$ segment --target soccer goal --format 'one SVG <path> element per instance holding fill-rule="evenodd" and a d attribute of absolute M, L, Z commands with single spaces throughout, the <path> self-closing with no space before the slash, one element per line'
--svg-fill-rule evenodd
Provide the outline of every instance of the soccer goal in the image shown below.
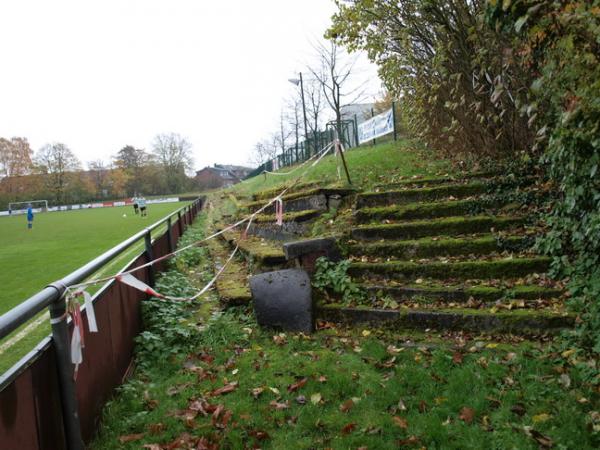
<path fill-rule="evenodd" d="M 30 200 L 32 201 L 16 202 L 10 202 L 8 206 L 9 212 L 18 212 L 26 210 L 30 204 L 34 209 L 40 210 L 43 212 L 48 210 L 48 200 Z"/>

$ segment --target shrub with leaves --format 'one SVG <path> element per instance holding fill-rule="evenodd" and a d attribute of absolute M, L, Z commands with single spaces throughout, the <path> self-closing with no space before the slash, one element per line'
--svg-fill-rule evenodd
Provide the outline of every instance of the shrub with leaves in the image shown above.
<path fill-rule="evenodd" d="M 350 264 L 350 260 L 343 260 L 339 262 L 334 262 L 324 257 L 319 257 L 316 262 L 316 269 L 312 283 L 314 287 L 326 293 L 328 291 L 341 296 L 343 302 L 347 304 L 352 302 L 359 301 L 365 298 L 365 293 L 357 284 L 353 282 L 347 271 Z"/>
<path fill-rule="evenodd" d="M 600 1 L 575 2 L 566 0 L 547 2 L 532 0 L 514 2 L 506 1 L 490 1 L 488 15 L 491 26 L 513 36 L 512 43 L 520 66 L 536 75 L 529 89 L 530 100 L 526 106 L 537 129 L 537 144 L 545 150 L 541 161 L 547 166 L 550 179 L 557 194 L 546 217 L 550 230 L 540 244 L 541 249 L 554 257 L 553 271 L 555 275 L 569 277 L 573 304 L 582 319 L 575 336 L 584 347 L 600 353 L 600 87 Z"/>

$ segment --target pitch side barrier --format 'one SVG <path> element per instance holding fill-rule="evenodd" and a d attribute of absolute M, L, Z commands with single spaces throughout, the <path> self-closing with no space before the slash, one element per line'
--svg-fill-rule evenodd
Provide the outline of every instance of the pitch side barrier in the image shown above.
<path fill-rule="evenodd" d="M 205 198 L 196 198 L 191 204 L 181 208 L 129 238 L 63 278 L 51 284 L 0 317 L 0 340 L 45 309 L 49 308 L 52 334 L 41 341 L 36 347 L 5 373 L 0 375 L 0 448 L 12 449 L 83 450 L 84 444 L 93 437 L 104 404 L 129 371 L 133 353 L 134 339 L 142 329 L 140 303 L 149 295 L 114 280 L 107 283 L 92 297 L 98 332 L 85 334 L 84 360 L 74 382 L 74 367 L 70 359 L 70 339 L 74 328 L 71 320 L 67 320 L 65 300 L 60 300 L 69 286 L 82 282 L 137 242 L 144 240 L 146 249 L 121 270 L 130 270 L 173 251 L 179 238 L 201 210 Z M 137 271 L 136 277 L 153 286 L 155 273 L 164 270 L 165 260 Z M 166 223 L 167 227 L 165 234 L 153 239 L 151 232 Z M 84 307 L 82 316 L 87 329 L 87 318 Z"/>

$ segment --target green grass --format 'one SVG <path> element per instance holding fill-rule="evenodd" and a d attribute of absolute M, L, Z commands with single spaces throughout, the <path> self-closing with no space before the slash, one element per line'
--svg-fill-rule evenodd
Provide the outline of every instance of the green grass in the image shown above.
<path fill-rule="evenodd" d="M 148 217 L 134 216 L 132 207 L 101 208 L 60 212 L 39 213 L 35 215 L 33 229 L 27 229 L 25 216 L 0 217 L 0 282 L 3 288 L 0 292 L 0 314 L 4 313 L 43 288 L 48 284 L 61 278 L 132 235 L 188 203 L 152 204 L 148 206 Z M 44 336 L 49 333 L 49 324 L 44 320 L 41 324 L 12 346 L 9 351 L 0 352 L 0 373 L 7 369 L 30 349 Z M 132 257 L 143 249 L 143 243 L 138 243 L 93 276 L 97 277 L 114 273 L 126 265 Z M 156 231 L 153 235 L 158 236 L 164 231 L 165 227 Z M 12 339 L 18 330 L 5 339 Z"/>
<path fill-rule="evenodd" d="M 222 448 L 300 449 L 319 448 L 346 449 L 364 446 L 373 449 L 399 448 L 412 443 L 416 448 L 449 449 L 510 448 L 537 449 L 536 437 L 548 438 L 559 448 L 595 449 L 600 442 L 598 433 L 588 432 L 588 413 L 593 410 L 594 392 L 582 380 L 583 372 L 565 360 L 560 363 L 548 358 L 533 343 L 516 347 L 496 344 L 475 346 L 473 341 L 458 352 L 445 343 L 432 351 L 422 348 L 396 349 L 397 341 L 408 337 L 373 331 L 362 332 L 332 329 L 309 336 L 291 333 L 281 334 L 260 330 L 249 316 L 237 313 L 214 318 L 200 338 L 199 345 L 188 358 L 173 358 L 136 375 L 107 407 L 99 436 L 91 445 L 92 449 L 134 449 L 146 444 L 168 445 L 178 439 L 194 441 L 202 437 Z M 192 411 L 194 400 L 204 400 L 213 407 L 221 404 L 224 409 L 218 420 L 199 414 L 187 421 L 175 416 Z M 239 383 L 230 394 L 211 396 L 211 392 L 231 382 Z M 138 440 L 121 444 L 120 437 L 139 433 Z M 564 388 L 557 367 L 568 377 L 570 385 Z M 306 384 L 294 391 L 289 387 L 305 378 Z M 230 412 L 232 416 L 224 425 L 220 419 Z"/>
<path fill-rule="evenodd" d="M 396 181 L 417 175 L 422 176 L 442 175 L 450 170 L 450 164 L 446 161 L 434 158 L 424 157 L 427 151 L 415 142 L 407 140 L 398 140 L 376 145 L 350 149 L 345 154 L 346 160 L 353 185 L 360 188 L 366 188 L 379 183 Z M 297 178 L 311 163 L 289 175 L 284 176 L 266 175 L 259 175 L 232 187 L 232 191 L 242 195 L 249 195 L 253 193 L 283 185 Z M 318 182 L 322 184 L 346 184 L 343 168 L 341 172 L 342 176 L 341 182 L 337 176 L 337 163 L 334 155 L 330 154 L 325 157 L 302 178 L 301 182 Z M 279 172 L 288 172 L 298 166 L 283 167 Z"/>

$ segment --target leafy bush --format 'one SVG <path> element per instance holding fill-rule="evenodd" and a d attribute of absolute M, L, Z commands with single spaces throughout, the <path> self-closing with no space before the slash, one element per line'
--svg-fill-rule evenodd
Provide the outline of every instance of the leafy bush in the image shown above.
<path fill-rule="evenodd" d="M 600 1 L 577 2 L 565 1 L 542 2 L 529 0 L 518 2 L 503 12 L 499 2 L 491 2 L 490 13 L 495 27 L 503 26 L 508 33 L 517 32 L 512 42 L 521 56 L 519 64 L 537 75 L 531 86 L 528 109 L 532 111 L 537 127 L 538 144 L 546 147 L 542 160 L 547 166 L 549 175 L 558 194 L 545 217 L 550 229 L 539 248 L 554 256 L 554 275 L 569 277 L 573 304 L 583 320 L 574 334 L 584 347 L 600 353 L 600 174 L 600 63 Z"/>
<path fill-rule="evenodd" d="M 329 260 L 324 257 L 319 257 L 316 262 L 316 269 L 312 282 L 313 286 L 324 292 L 330 291 L 341 296 L 344 303 L 348 304 L 354 301 L 359 301 L 365 298 L 365 293 L 358 285 L 353 282 L 351 278 L 347 273 L 348 268 L 350 264 L 350 260 L 343 260 L 337 263 Z"/>

